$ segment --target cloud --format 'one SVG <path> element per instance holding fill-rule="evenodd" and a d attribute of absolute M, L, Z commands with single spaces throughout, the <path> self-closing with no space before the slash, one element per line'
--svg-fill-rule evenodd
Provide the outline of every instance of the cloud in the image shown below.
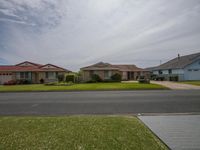
<path fill-rule="evenodd" d="M 148 1 L 144 0 L 135 1 L 129 0 L 103 0 L 99 1 L 89 0 L 84 1 L 78 0 L 36 0 L 32 1 L 26 0 L 4 0 L 0 2 L 0 34 L 2 32 L 0 39 L 0 45 L 5 46 L 0 51 L 1 57 L 12 63 L 16 63 L 25 60 L 37 61 L 40 63 L 54 63 L 73 70 L 77 70 L 81 67 L 100 61 L 104 61 L 114 63 L 133 63 L 142 67 L 147 67 L 153 65 L 158 65 L 161 59 L 164 61 L 171 58 L 176 57 L 177 53 L 186 54 L 199 51 L 200 44 L 198 40 L 200 37 L 200 32 L 199 28 L 200 24 L 200 5 L 199 1 L 195 0 L 186 1 L 176 0 L 170 3 L 166 0 L 152 0 Z"/>

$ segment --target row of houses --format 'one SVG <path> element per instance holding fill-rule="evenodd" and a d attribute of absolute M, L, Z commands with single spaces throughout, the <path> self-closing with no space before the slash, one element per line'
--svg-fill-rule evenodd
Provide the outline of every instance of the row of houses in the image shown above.
<path fill-rule="evenodd" d="M 34 63 L 32 62 L 26 61 L 15 65 L 5 66 L 0 66 L 0 84 L 3 84 L 9 81 L 14 80 L 27 80 L 31 82 L 32 83 L 43 83 L 54 82 L 58 80 L 58 75 L 63 74 L 70 73 L 71 71 L 67 69 L 51 64 L 45 64 L 45 65 Z M 82 81 L 85 82 L 89 81 L 92 79 L 92 75 L 95 74 L 99 75 L 102 80 L 106 80 L 111 78 L 111 76 L 117 73 L 121 75 L 122 76 L 122 80 L 135 80 L 138 78 L 142 75 L 146 75 L 149 73 L 145 69 L 139 68 L 134 65 L 113 65 L 108 63 L 100 62 L 98 63 L 90 66 L 84 67 L 80 69 L 81 71 Z"/>
<path fill-rule="evenodd" d="M 153 75 L 158 77 L 162 77 L 165 80 L 170 80 L 175 78 L 179 81 L 188 80 L 200 80 L 200 53 L 197 53 L 189 55 L 183 56 L 179 56 L 165 63 L 158 66 L 145 69 L 137 67 L 136 65 L 124 64 L 119 65 L 100 62 L 80 69 L 83 82 L 90 81 L 92 77 L 92 75 L 97 74 L 102 80 L 106 80 L 111 78 L 111 76 L 117 73 L 121 75 L 123 80 L 136 80 L 142 76 L 148 78 Z M 53 82 L 58 80 L 58 75 L 63 74 L 70 73 L 71 71 L 67 69 L 51 64 L 44 64 L 46 65 L 26 61 L 15 65 L 5 66 L 0 66 L 0 84 L 4 84 L 6 82 L 13 80 L 28 80 L 32 83 L 42 83 Z"/>

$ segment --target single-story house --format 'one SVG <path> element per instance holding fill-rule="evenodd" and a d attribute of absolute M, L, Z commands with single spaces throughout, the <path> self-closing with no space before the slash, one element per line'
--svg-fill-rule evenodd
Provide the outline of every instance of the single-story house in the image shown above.
<path fill-rule="evenodd" d="M 167 62 L 156 67 L 154 67 L 150 68 L 150 69 L 153 74 L 154 75 L 164 78 L 164 80 L 172 80 L 176 79 L 177 81 L 194 80 L 200 80 L 200 53 L 194 53 L 196 54 L 192 54 L 183 56 L 177 55 L 179 56 Z"/>
<path fill-rule="evenodd" d="M 100 62 L 93 65 L 81 68 L 82 78 L 83 81 L 90 81 L 93 74 L 97 74 L 103 80 L 107 80 L 111 78 L 111 76 L 117 73 L 121 75 L 122 76 L 122 80 L 137 80 L 141 75 L 146 76 L 150 73 L 149 72 L 141 68 L 139 68 L 134 65 L 115 65 L 107 63 L 101 62 Z"/>
<path fill-rule="evenodd" d="M 64 74 L 70 72 L 72 72 L 68 70 L 55 65 L 49 64 L 44 65 L 40 64 L 33 63 L 28 61 L 26 61 L 15 65 L 5 66 L 0 66 L 0 84 L 4 84 L 6 82 L 13 80 L 27 80 L 31 82 L 32 83 L 39 83 L 43 82 L 45 83 L 50 82 L 57 81 L 59 73 L 60 74 Z"/>

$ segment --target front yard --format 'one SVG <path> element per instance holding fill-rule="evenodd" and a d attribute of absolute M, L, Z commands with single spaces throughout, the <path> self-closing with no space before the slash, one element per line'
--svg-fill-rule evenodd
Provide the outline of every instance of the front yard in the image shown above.
<path fill-rule="evenodd" d="M 77 150 L 123 150 L 162 150 L 167 149 L 164 144 L 160 141 L 152 134 L 150 130 L 145 127 L 137 118 L 129 116 L 69 116 L 67 117 L 0 117 L 0 149 L 8 150 L 17 149 L 23 150 L 24 149 L 43 149 L 58 150 L 62 149 Z"/>
<path fill-rule="evenodd" d="M 0 86 L 0 92 L 4 92 L 8 91 L 12 92 L 17 91 L 78 91 L 97 90 L 152 90 L 165 89 L 167 88 L 160 85 L 154 84 L 149 84 L 131 83 L 83 83 L 81 84 L 76 84 L 65 86 L 61 86 L 45 85 L 41 84 L 23 85 L 14 85 Z"/>

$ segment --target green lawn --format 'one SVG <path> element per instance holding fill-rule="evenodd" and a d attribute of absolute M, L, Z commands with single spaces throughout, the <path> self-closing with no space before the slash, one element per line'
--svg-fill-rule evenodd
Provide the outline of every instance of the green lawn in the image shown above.
<path fill-rule="evenodd" d="M 137 118 L 128 116 L 70 116 L 66 117 L 0 117 L 0 149 L 4 150 L 23 149 L 30 150 L 28 149 L 35 150 L 41 149 L 60 150 L 64 149 L 75 150 L 141 150 L 160 150 L 167 149 L 164 144 L 159 141 L 151 132 L 151 131 L 144 126 Z"/>
<path fill-rule="evenodd" d="M 152 84 L 148 84 L 130 83 L 85 83 L 83 84 L 75 84 L 68 86 L 49 86 L 40 84 L 24 85 L 14 85 L 0 86 L 0 91 L 68 91 L 66 90 L 71 91 L 69 90 L 75 91 L 94 90 L 148 90 L 161 89 L 165 89 L 167 88 L 160 85 Z"/>
<path fill-rule="evenodd" d="M 200 81 L 182 81 L 184 82 L 180 82 L 182 83 L 195 85 L 200 86 Z"/>

